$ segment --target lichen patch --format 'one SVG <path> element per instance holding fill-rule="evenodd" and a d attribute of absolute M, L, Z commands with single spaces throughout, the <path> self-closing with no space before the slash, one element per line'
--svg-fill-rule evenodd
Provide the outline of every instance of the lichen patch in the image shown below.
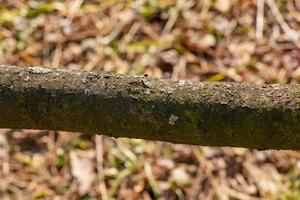
<path fill-rule="evenodd" d="M 176 116 L 172 114 L 169 118 L 169 124 L 171 125 L 175 125 L 175 123 L 179 118 Z"/>
<path fill-rule="evenodd" d="M 40 67 L 32 67 L 28 69 L 29 72 L 35 74 L 43 74 L 51 72 L 52 70 L 48 68 Z"/>
<path fill-rule="evenodd" d="M 174 89 L 170 87 L 165 87 L 161 89 L 161 92 L 169 94 L 172 94 L 174 91 Z"/>

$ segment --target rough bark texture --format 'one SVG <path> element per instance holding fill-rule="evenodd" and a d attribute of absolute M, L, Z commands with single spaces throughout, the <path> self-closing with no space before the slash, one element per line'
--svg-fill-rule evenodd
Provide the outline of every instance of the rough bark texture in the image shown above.
<path fill-rule="evenodd" d="M 166 80 L 151 78 L 143 76 L 133 76 L 64 70 L 57 70 L 39 67 L 29 68 L 23 68 L 11 66 L 0 66 L 0 127 L 5 128 L 40 129 L 71 131 L 78 131 L 90 134 L 102 134 L 117 137 L 139 138 L 172 142 L 211 146 L 226 146 L 245 147 L 257 149 L 300 149 L 300 85 L 261 85 L 230 83 L 214 83 Z"/>

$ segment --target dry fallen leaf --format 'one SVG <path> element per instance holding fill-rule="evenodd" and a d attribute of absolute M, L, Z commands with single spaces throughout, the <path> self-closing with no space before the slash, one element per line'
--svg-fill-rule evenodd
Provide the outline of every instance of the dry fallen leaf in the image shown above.
<path fill-rule="evenodd" d="M 184 168 L 179 167 L 179 168 L 174 169 L 171 173 L 170 179 L 173 181 L 174 181 L 175 184 L 179 186 L 187 185 L 191 182 L 191 178 Z"/>
<path fill-rule="evenodd" d="M 224 13 L 228 13 L 226 12 L 230 11 L 232 5 L 232 1 L 230 0 L 217 0 L 215 4 L 215 8 L 219 11 Z"/>
<path fill-rule="evenodd" d="M 75 150 L 70 152 L 70 158 L 71 172 L 73 176 L 77 179 L 79 186 L 79 193 L 82 195 L 88 193 L 94 182 L 95 176 L 96 178 L 95 169 L 94 159 L 95 157 L 95 152 L 93 151 L 79 151 Z"/>

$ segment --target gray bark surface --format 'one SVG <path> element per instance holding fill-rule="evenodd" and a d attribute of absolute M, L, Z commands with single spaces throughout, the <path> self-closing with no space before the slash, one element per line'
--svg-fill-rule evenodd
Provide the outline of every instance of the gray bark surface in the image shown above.
<path fill-rule="evenodd" d="M 116 137 L 138 138 L 188 144 L 211 146 L 221 146 L 244 147 L 256 149 L 300 149 L 300 85 L 295 84 L 279 85 L 259 85 L 221 82 L 217 83 L 165 80 L 141 76 L 135 76 L 53 69 L 40 67 L 26 68 L 11 66 L 0 66 L 0 128 L 39 129 L 83 132 L 87 134 L 101 134 Z"/>

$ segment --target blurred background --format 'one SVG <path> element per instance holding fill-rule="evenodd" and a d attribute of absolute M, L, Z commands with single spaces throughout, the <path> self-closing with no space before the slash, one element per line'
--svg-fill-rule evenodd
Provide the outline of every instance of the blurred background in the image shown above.
<path fill-rule="evenodd" d="M 76 70 L 109 71 L 124 74 L 147 74 L 154 77 L 206 81 L 230 81 L 256 83 L 296 83 L 300 81 L 300 1 L 296 0 L 72 0 L 61 1 L 31 0 L 0 0 L 0 64 L 24 66 L 43 66 Z M 296 151 L 259 151 L 237 148 L 218 148 L 181 145 L 133 139 L 117 139 L 100 136 L 90 136 L 79 133 L 44 131 L 0 130 L 0 199 L 53 199 L 57 200 L 74 199 L 82 200 L 99 199 L 124 199 L 128 200 L 149 199 L 240 199 L 244 200 L 265 199 L 300 199 L 300 153 Z"/>

